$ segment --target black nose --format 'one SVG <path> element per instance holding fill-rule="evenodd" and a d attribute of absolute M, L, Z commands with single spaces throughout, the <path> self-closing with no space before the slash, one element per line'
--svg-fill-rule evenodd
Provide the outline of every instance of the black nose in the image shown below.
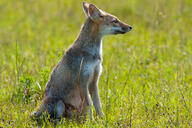
<path fill-rule="evenodd" d="M 132 29 L 132 27 L 130 27 L 128 28 Z"/>

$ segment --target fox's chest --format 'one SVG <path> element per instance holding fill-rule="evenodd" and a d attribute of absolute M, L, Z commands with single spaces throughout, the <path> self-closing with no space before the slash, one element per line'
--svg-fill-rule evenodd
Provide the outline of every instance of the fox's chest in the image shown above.
<path fill-rule="evenodd" d="M 86 50 L 82 52 L 83 56 L 81 64 L 83 65 L 83 71 L 85 75 L 91 75 L 95 73 L 95 71 L 99 73 L 101 72 L 102 68 L 101 63 L 102 65 L 102 45 L 99 46 L 101 47 L 96 47 L 96 46 L 91 48 L 87 48 Z"/>
<path fill-rule="evenodd" d="M 87 79 L 92 80 L 96 71 L 98 73 L 100 74 L 102 70 L 102 62 L 101 58 L 95 58 L 95 59 L 84 61 L 84 63 L 82 63 L 82 75 L 85 77 L 90 77 Z"/>
<path fill-rule="evenodd" d="M 95 70 L 96 71 L 100 70 L 102 69 L 97 69 L 101 67 L 101 59 L 95 59 L 91 61 L 85 61 L 83 65 L 83 72 L 86 74 L 93 74 Z"/>

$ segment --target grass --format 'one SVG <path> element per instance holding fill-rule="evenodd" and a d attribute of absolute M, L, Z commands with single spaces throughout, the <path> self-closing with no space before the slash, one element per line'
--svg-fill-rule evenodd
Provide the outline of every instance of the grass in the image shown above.
<path fill-rule="evenodd" d="M 42 127 L 140 127 L 192 127 L 192 40 L 191 36 L 192 30 L 192 0 L 142 0 L 144 1 L 136 0 L 117 0 L 101 0 L 97 1 L 89 0 L 87 1 L 94 3 L 102 9 L 115 15 L 125 22 L 130 24 L 133 28 L 131 32 L 125 35 L 109 36 L 104 38 L 103 45 L 104 52 L 103 59 L 103 72 L 99 81 L 100 94 L 103 110 L 105 114 L 104 119 L 97 119 L 94 111 L 95 122 L 87 121 L 83 124 L 78 124 L 73 121 L 63 119 L 55 125 L 54 121 L 47 121 L 47 119 L 40 124 L 30 119 L 29 116 L 41 102 L 43 94 L 43 90 L 52 70 L 60 60 L 65 49 L 71 45 L 79 33 L 80 27 L 85 19 L 81 5 L 83 1 L 69 0 L 59 0 L 55 1 L 47 0 L 8 0 L 1 0 L 0 3 L 0 69 L 0 127 L 37 127 L 38 125 Z"/>

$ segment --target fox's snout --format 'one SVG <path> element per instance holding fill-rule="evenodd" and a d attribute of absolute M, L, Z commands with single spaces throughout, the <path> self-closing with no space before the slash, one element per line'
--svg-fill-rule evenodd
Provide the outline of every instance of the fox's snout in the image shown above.
<path fill-rule="evenodd" d="M 132 27 L 127 24 L 124 23 L 120 21 L 118 21 L 115 26 L 112 27 L 113 33 L 114 34 L 124 34 L 130 31 L 131 31 Z"/>
<path fill-rule="evenodd" d="M 125 31 L 127 32 L 131 31 L 132 27 L 130 26 L 128 26 L 128 29 L 127 27 Z"/>
<path fill-rule="evenodd" d="M 119 34 L 124 34 L 130 31 L 131 31 L 132 27 L 127 25 L 126 27 L 122 27 L 121 29 L 123 30 L 119 32 L 121 33 Z"/>

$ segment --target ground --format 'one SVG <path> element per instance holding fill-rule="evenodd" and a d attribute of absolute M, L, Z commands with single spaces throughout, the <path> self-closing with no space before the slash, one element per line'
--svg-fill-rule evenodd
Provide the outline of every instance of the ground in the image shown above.
<path fill-rule="evenodd" d="M 74 121 L 62 119 L 60 122 L 55 123 L 46 119 L 40 123 L 30 119 L 30 114 L 37 109 L 41 102 L 45 85 L 53 68 L 60 60 L 64 51 L 73 43 L 79 32 L 81 24 L 84 22 L 85 18 L 82 8 L 82 1 L 72 0 L 8 0 L 1 0 L 0 3 L 0 98 L 0 127 L 66 127 L 166 127 L 192 127 L 192 40 L 191 36 L 192 30 L 192 0 L 129 0 L 100 0 L 96 1 L 92 0 L 87 1 L 95 4 L 100 8 L 116 16 L 121 20 L 129 24 L 133 27 L 132 31 L 124 35 L 106 36 L 103 41 L 103 70 L 99 84 L 100 94 L 103 110 L 105 114 L 104 119 L 100 119 L 96 116 L 94 108 L 94 121 L 87 121 L 81 124 Z"/>

